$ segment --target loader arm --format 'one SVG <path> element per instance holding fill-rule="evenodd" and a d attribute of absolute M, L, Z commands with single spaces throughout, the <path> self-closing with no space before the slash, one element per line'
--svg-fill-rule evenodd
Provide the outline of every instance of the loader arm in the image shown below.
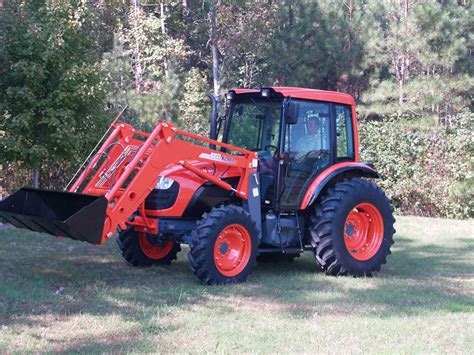
<path fill-rule="evenodd" d="M 125 229 L 128 224 L 158 234 L 158 224 L 156 219 L 148 219 L 143 212 L 145 200 L 156 185 L 159 174 L 166 167 L 178 165 L 192 172 L 204 182 L 208 181 L 224 189 L 231 191 L 238 197 L 244 200 L 248 199 L 249 177 L 257 171 L 257 156 L 254 152 L 206 138 L 183 130 L 179 130 L 170 123 L 160 122 L 151 133 L 141 132 L 128 124 L 122 123 L 112 125 L 113 130 L 72 185 L 68 192 L 50 191 L 26 188 L 19 190 L 0 203 L 0 217 L 17 227 L 87 242 L 98 245 L 103 243 L 114 234 L 118 227 Z M 221 179 L 193 166 L 197 162 L 211 162 L 216 165 L 231 167 L 240 172 L 238 184 L 235 188 Z M 238 153 L 234 155 L 208 148 L 219 146 Z M 137 211 L 143 211 L 132 221 L 131 216 Z"/>
<path fill-rule="evenodd" d="M 200 177 L 228 190 L 233 190 L 237 196 L 243 199 L 247 199 L 248 193 L 248 182 L 250 174 L 256 172 L 257 164 L 257 156 L 254 152 L 206 138 L 189 132 L 177 129 L 170 123 L 163 122 L 158 124 L 151 134 L 135 130 L 132 126 L 122 123 L 117 125 L 109 138 L 105 142 L 83 172 L 71 187 L 70 192 L 76 192 L 89 179 L 85 187 L 81 190 L 81 194 L 104 195 L 108 202 L 102 234 L 101 243 L 110 238 L 118 227 L 124 228 L 129 218 L 143 203 L 146 198 L 156 185 L 159 172 L 166 166 L 172 164 L 181 165 L 196 173 Z M 217 178 L 193 167 L 190 161 L 211 161 L 215 164 L 236 167 L 241 170 L 239 182 L 236 189 Z M 222 147 L 240 154 L 236 155 L 220 152 L 192 143 L 189 139 Z M 104 155 L 108 158 L 95 173 L 91 174 L 100 157 Z"/>

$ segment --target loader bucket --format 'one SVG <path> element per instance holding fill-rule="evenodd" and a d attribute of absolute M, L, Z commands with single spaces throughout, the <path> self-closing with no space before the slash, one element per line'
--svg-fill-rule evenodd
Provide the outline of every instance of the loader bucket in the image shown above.
<path fill-rule="evenodd" d="M 106 213 L 107 201 L 104 196 L 100 196 L 25 188 L 23 188 L 0 202 L 0 218 L 17 227 L 48 234 L 59 237 L 65 237 L 88 242 L 94 244 L 101 244 L 102 236 Z"/>

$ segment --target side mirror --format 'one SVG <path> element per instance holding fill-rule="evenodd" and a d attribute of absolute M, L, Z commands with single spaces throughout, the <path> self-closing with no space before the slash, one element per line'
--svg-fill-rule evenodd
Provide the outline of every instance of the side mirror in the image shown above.
<path fill-rule="evenodd" d="M 300 106 L 299 103 L 290 100 L 285 110 L 285 114 L 284 118 L 286 124 L 295 124 L 298 122 L 298 118 Z"/>

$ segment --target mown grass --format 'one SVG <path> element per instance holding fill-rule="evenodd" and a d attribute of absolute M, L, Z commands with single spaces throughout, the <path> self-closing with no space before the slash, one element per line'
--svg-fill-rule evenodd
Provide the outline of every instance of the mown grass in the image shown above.
<path fill-rule="evenodd" d="M 172 266 L 147 269 L 135 269 L 127 266 L 116 252 L 115 243 L 111 242 L 99 248 L 68 240 L 60 240 L 15 229 L 0 230 L 0 352 L 44 352 L 49 351 L 72 352 L 235 352 L 282 353 L 295 352 L 316 353 L 470 353 L 474 347 L 474 247 L 473 222 L 407 217 L 398 217 L 396 240 L 392 254 L 381 273 L 372 278 L 329 278 L 319 271 L 309 253 L 290 264 L 263 264 L 258 266 L 246 284 L 208 287 L 198 284 L 188 268 L 185 251 Z"/>

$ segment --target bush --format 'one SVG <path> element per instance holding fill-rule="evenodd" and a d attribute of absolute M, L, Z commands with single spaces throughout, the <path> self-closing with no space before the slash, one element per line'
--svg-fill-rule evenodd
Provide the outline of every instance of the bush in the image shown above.
<path fill-rule="evenodd" d="M 466 110 L 457 116 L 450 126 L 434 126 L 428 127 L 416 126 L 407 121 L 364 121 L 360 122 L 361 159 L 375 163 L 376 169 L 381 175 L 380 185 L 385 189 L 399 213 L 435 217 L 462 218 L 472 217 L 472 202 L 474 193 L 472 171 L 472 158 L 473 146 L 472 127 L 474 120 L 474 114 Z"/>

